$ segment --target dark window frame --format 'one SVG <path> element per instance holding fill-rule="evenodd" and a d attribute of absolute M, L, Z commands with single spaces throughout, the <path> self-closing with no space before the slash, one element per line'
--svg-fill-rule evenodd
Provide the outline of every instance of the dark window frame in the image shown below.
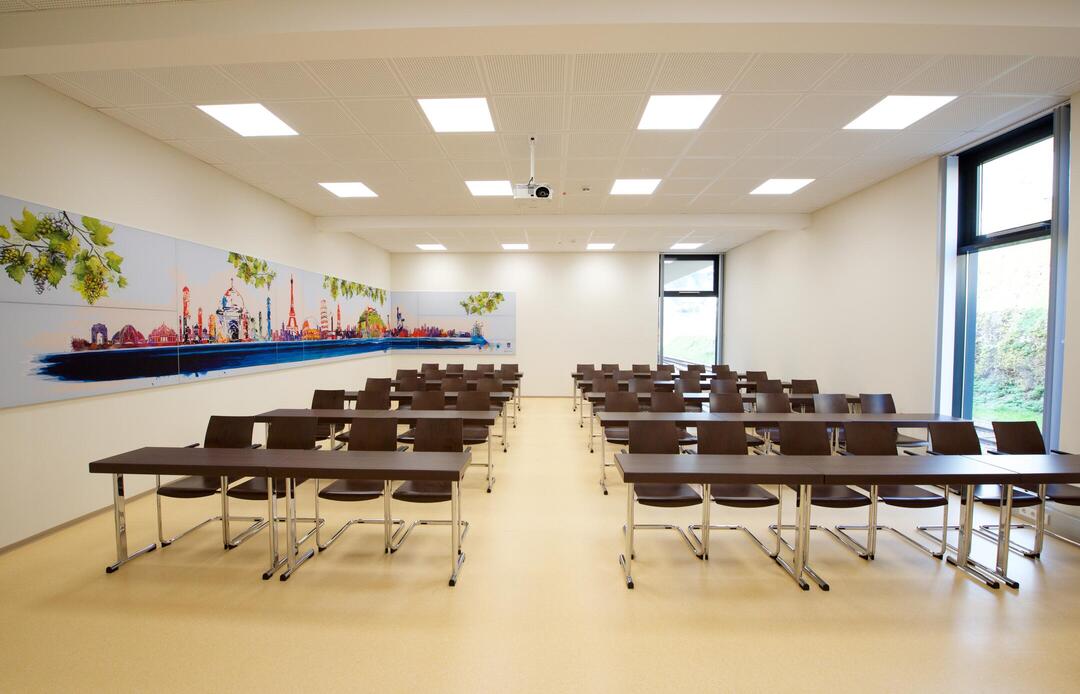
<path fill-rule="evenodd" d="M 664 298 L 716 297 L 717 301 L 716 343 L 714 347 L 715 363 L 722 363 L 723 353 L 723 344 L 722 337 L 724 308 L 721 287 L 722 275 L 724 264 L 724 253 L 714 253 L 686 254 L 685 253 L 667 254 L 661 253 L 659 257 L 659 280 L 658 343 L 657 364 L 665 363 L 665 356 L 663 352 L 664 320 Z M 703 259 L 711 259 L 713 263 L 713 290 L 669 290 L 665 290 L 664 274 L 665 260 L 699 261 Z"/>
<path fill-rule="evenodd" d="M 714 296 L 719 297 L 720 265 L 720 254 L 662 254 L 660 272 L 660 292 L 662 297 L 688 297 L 699 296 L 703 297 Z M 664 290 L 664 261 L 670 260 L 675 261 L 700 261 L 704 259 L 711 259 L 713 264 L 713 290 Z"/>

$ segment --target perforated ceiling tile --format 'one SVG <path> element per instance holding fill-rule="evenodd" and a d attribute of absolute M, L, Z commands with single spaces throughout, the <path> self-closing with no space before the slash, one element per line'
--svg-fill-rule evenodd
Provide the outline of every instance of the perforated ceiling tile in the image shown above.
<path fill-rule="evenodd" d="M 827 136 L 807 153 L 812 157 L 849 157 L 860 156 L 889 141 L 896 136 L 896 131 L 875 131 L 841 130 Z"/>
<path fill-rule="evenodd" d="M 463 160 L 452 162 L 459 173 L 461 181 L 470 180 L 509 180 L 509 167 L 505 161 L 499 160 L 482 161 L 478 160 Z"/>
<path fill-rule="evenodd" d="M 657 194 L 665 196 L 676 195 L 696 195 L 701 193 L 711 184 L 711 179 L 673 179 L 664 179 L 657 190 Z"/>
<path fill-rule="evenodd" d="M 415 160 L 398 162 L 398 166 L 409 181 L 432 184 L 460 186 L 462 180 L 458 171 L 449 160 L 430 159 L 432 160 Z"/>
<path fill-rule="evenodd" d="M 145 68 L 137 71 L 146 79 L 160 88 L 186 102 L 194 104 L 232 103 L 242 103 L 252 100 L 253 94 L 229 78 L 212 66 L 177 66 L 175 67 Z"/>
<path fill-rule="evenodd" d="M 838 63 L 842 56 L 827 54 L 758 54 L 750 65 L 744 70 L 733 88 L 737 92 L 787 92 L 810 91 L 819 80 L 834 66 Z"/>
<path fill-rule="evenodd" d="M 918 131 L 968 130 L 976 129 L 981 124 L 1007 114 L 1032 102 L 1032 98 L 1024 96 L 962 96 L 910 126 L 909 130 Z"/>
<path fill-rule="evenodd" d="M 778 157 L 740 157 L 734 165 L 722 175 L 728 178 L 756 178 L 763 181 L 769 178 L 777 177 L 778 173 L 789 160 Z"/>
<path fill-rule="evenodd" d="M 628 130 L 635 128 L 644 107 L 645 97 L 637 95 L 573 95 L 571 99 L 570 129 L 586 131 L 591 130 L 609 131 Z"/>
<path fill-rule="evenodd" d="M 33 10 L 32 6 L 25 3 L 20 0 L 0 0 L 0 12 L 13 12 Z"/>
<path fill-rule="evenodd" d="M 646 92 L 651 82 L 653 71 L 658 59 L 657 54 L 637 53 L 615 53 L 613 54 L 581 54 L 573 56 L 572 67 L 573 76 L 572 91 L 580 93 Z"/>
<path fill-rule="evenodd" d="M 266 107 L 302 135 L 329 135 L 348 134 L 360 132 L 361 128 L 339 102 L 332 100 L 310 100 L 308 101 L 274 101 L 265 103 Z"/>
<path fill-rule="evenodd" d="M 536 163 L 536 176 L 537 182 L 544 183 L 554 187 L 556 196 L 561 192 L 558 185 L 561 178 L 561 161 L 552 159 L 538 159 Z M 529 159 L 516 159 L 509 162 L 511 181 L 519 183 L 523 183 L 529 181 Z"/>
<path fill-rule="evenodd" d="M 652 91 L 656 93 L 722 93 L 729 90 L 734 79 L 752 58 L 751 54 L 702 53 L 672 53 L 662 57 Z"/>
<path fill-rule="evenodd" d="M 728 157 L 740 155 L 761 138 L 764 132 L 742 131 L 712 131 L 701 133 L 686 153 L 686 156 L 697 157 Z"/>
<path fill-rule="evenodd" d="M 985 89 L 992 93 L 1023 94 L 1055 94 L 1065 96 L 1071 95 L 1069 87 L 1080 80 L 1080 57 L 1036 56 L 987 84 Z"/>
<path fill-rule="evenodd" d="M 314 98 L 328 96 L 327 92 L 306 70 L 300 63 L 283 63 L 264 63 L 236 64 L 219 66 L 225 73 L 260 99 L 293 99 Z"/>
<path fill-rule="evenodd" d="M 962 55 L 947 55 L 941 57 L 924 70 L 898 85 L 898 93 L 911 94 L 963 94 L 974 90 L 1024 61 L 1025 56 L 1011 56 L 989 55 L 982 56 Z"/>
<path fill-rule="evenodd" d="M 423 57 L 397 58 L 392 61 L 402 78 L 412 96 L 421 97 L 483 96 L 486 91 L 479 67 L 478 58 L 471 56 L 458 56 L 456 57 Z"/>
<path fill-rule="evenodd" d="M 37 10 L 80 8 L 122 5 L 157 4 L 169 2 L 191 1 L 189 0 L 24 0 L 26 4 Z"/>
<path fill-rule="evenodd" d="M 882 99 L 882 95 L 807 94 L 775 126 L 779 128 L 795 129 L 839 130 Z"/>
<path fill-rule="evenodd" d="M 135 116 L 124 109 L 118 108 L 101 108 L 100 112 L 113 118 L 154 138 L 161 140 L 170 140 L 170 133 L 162 128 L 157 127 L 143 119 Z"/>
<path fill-rule="evenodd" d="M 214 164 L 222 163 L 241 164 L 270 161 L 269 155 L 256 148 L 246 139 L 236 138 L 214 140 L 199 140 L 169 141 L 170 144 L 206 162 Z"/>
<path fill-rule="evenodd" d="M 109 71 L 97 71 L 62 73 L 55 76 L 91 94 L 109 104 L 120 106 L 128 106 L 175 103 L 179 100 L 161 90 L 131 70 L 113 70 Z"/>
<path fill-rule="evenodd" d="M 616 214 L 633 213 L 645 212 L 650 210 L 653 200 L 652 196 L 617 195 L 613 196 L 609 195 L 604 199 L 602 208 L 604 212 Z"/>
<path fill-rule="evenodd" d="M 497 159 L 503 157 L 501 145 L 498 134 L 494 133 L 445 133 L 435 135 L 450 159 Z"/>
<path fill-rule="evenodd" d="M 705 191 L 705 195 L 740 195 L 747 194 L 761 183 L 761 179 L 757 177 L 747 178 L 724 177 L 717 180 L 708 187 Z"/>
<path fill-rule="evenodd" d="M 616 157 L 620 156 L 629 138 L 628 133 L 570 133 L 567 146 L 567 156 L 571 158 L 598 157 Z"/>
<path fill-rule="evenodd" d="M 126 109 L 132 116 L 150 124 L 156 132 L 166 133 L 163 139 L 225 138 L 233 133 L 220 123 L 194 107 L 186 106 L 136 107 Z"/>
<path fill-rule="evenodd" d="M 531 94 L 564 92 L 566 86 L 567 56 L 563 55 L 503 55 L 483 56 L 481 60 L 491 93 L 496 94 Z"/>
<path fill-rule="evenodd" d="M 40 74 L 36 75 L 31 75 L 32 79 L 56 91 L 93 108 L 105 108 L 112 105 L 108 100 L 84 90 L 62 80 L 55 75 L 45 74 Z"/>
<path fill-rule="evenodd" d="M 343 102 L 345 107 L 358 119 L 365 131 L 372 134 L 391 133 L 427 133 L 432 131 L 420 112 L 416 102 L 411 99 L 376 99 L 374 100 L 351 100 Z"/>
<path fill-rule="evenodd" d="M 560 133 L 538 132 L 535 136 L 535 150 L 537 158 L 561 158 L 563 154 L 565 137 Z M 500 134 L 501 143 L 508 157 L 516 159 L 524 159 L 529 157 L 529 143 L 530 135 L 524 133 Z"/>
<path fill-rule="evenodd" d="M 680 213 L 689 211 L 690 207 L 697 195 L 695 194 L 673 194 L 669 195 L 659 194 L 655 195 L 650 209 L 655 212 L 667 212 Z"/>
<path fill-rule="evenodd" d="M 802 155 L 823 139 L 826 133 L 819 131 L 793 131 L 774 130 L 767 132 L 744 153 L 746 156 L 765 157 L 796 157 Z"/>
<path fill-rule="evenodd" d="M 340 136 L 318 136 L 308 137 L 309 141 L 334 159 L 341 161 L 364 160 L 379 160 L 386 159 L 386 156 L 369 136 L 364 134 L 355 134 Z"/>
<path fill-rule="evenodd" d="M 724 174 L 735 162 L 735 157 L 712 157 L 708 158 L 681 158 L 669 174 L 673 178 L 712 178 Z"/>
<path fill-rule="evenodd" d="M 626 158 L 621 161 L 616 170 L 617 178 L 665 178 L 675 162 L 675 158 Z"/>
<path fill-rule="evenodd" d="M 840 157 L 804 157 L 788 163 L 777 171 L 776 177 L 785 178 L 809 178 L 820 179 L 829 175 L 849 162 L 850 158 Z"/>
<path fill-rule="evenodd" d="M 256 148 L 265 153 L 274 161 L 289 163 L 300 163 L 324 161 L 328 161 L 330 156 L 303 137 L 253 137 L 248 138 Z"/>
<path fill-rule="evenodd" d="M 711 114 L 701 128 L 705 130 L 736 129 L 758 129 L 767 128 L 776 121 L 801 98 L 801 94 L 794 93 L 772 94 L 736 94 L 724 94 Z"/>
<path fill-rule="evenodd" d="M 893 93 L 897 85 L 931 63 L 935 56 L 917 55 L 872 54 L 874 55 L 849 55 L 817 85 L 817 90 L 824 91 L 874 93 L 878 94 Z"/>
<path fill-rule="evenodd" d="M 964 135 L 962 131 L 925 132 L 906 130 L 901 132 L 894 138 L 871 151 L 868 156 L 875 158 L 903 158 L 922 155 L 927 156 L 943 154 L 951 150 L 952 144 Z"/>
<path fill-rule="evenodd" d="M 525 132 L 556 131 L 565 129 L 566 115 L 565 97 L 552 95 L 535 95 L 533 96 L 504 96 L 494 97 L 489 100 L 496 129 L 501 132 Z"/>
<path fill-rule="evenodd" d="M 727 206 L 739 196 L 729 193 L 723 193 L 721 194 L 705 194 L 697 196 L 690 205 L 690 209 L 695 212 L 721 212 L 726 211 Z"/>
<path fill-rule="evenodd" d="M 614 179 L 619 159 L 588 158 L 586 159 L 567 159 L 565 164 L 567 177 L 573 178 L 590 179 L 602 178 L 607 179 Z"/>
<path fill-rule="evenodd" d="M 426 134 L 409 134 L 407 135 L 375 135 L 374 139 L 390 158 L 394 160 L 445 158 L 445 154 L 433 135 Z"/>
<path fill-rule="evenodd" d="M 633 157 L 678 157 L 696 136 L 696 132 L 637 131 L 632 134 L 627 148 L 624 156 Z"/>
<path fill-rule="evenodd" d="M 336 97 L 382 97 L 404 95 L 405 91 L 393 71 L 387 59 L 366 59 L 312 61 L 304 63 L 318 81 Z"/>

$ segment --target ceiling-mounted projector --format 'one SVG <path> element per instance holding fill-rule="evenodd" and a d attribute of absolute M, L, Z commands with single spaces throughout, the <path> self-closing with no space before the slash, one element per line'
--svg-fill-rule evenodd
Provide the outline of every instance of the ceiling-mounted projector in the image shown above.
<path fill-rule="evenodd" d="M 551 187 L 549 185 L 536 182 L 535 171 L 535 137 L 530 137 L 530 177 L 528 183 L 517 183 L 513 184 L 513 195 L 515 199 L 528 200 L 550 200 L 552 193 Z"/>

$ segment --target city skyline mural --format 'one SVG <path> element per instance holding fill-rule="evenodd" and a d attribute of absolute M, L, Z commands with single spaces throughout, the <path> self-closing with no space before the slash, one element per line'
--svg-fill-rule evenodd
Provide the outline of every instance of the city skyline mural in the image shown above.
<path fill-rule="evenodd" d="M 315 360 L 358 358 L 400 349 L 513 352 L 514 296 L 503 292 L 395 292 L 238 253 L 178 239 L 0 195 L 0 319 L 13 328 L 0 333 L 0 384 L 0 408 L 144 388 L 295 366 Z"/>

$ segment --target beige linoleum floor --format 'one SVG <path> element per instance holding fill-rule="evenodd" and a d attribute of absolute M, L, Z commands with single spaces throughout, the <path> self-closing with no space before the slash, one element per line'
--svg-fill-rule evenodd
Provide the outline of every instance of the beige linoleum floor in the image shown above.
<path fill-rule="evenodd" d="M 448 588 L 449 529 L 419 528 L 397 555 L 383 556 L 378 526 L 351 528 L 335 546 L 306 565 L 287 583 L 259 580 L 267 549 L 264 535 L 226 554 L 214 525 L 105 576 L 113 551 L 111 514 L 104 514 L 0 556 L 0 691 L 353 691 L 392 692 L 763 691 L 784 688 L 806 691 L 1077 691 L 1080 687 L 1080 552 L 1050 539 L 1041 563 L 1013 557 L 1011 567 L 1022 589 L 992 591 L 884 533 L 874 563 L 858 559 L 822 533 L 813 533 L 812 563 L 832 584 L 831 592 L 801 590 L 741 534 L 716 533 L 710 561 L 698 561 L 672 532 L 639 531 L 635 591 L 625 589 L 618 561 L 626 496 L 617 480 L 606 498 L 597 487 L 598 455 L 590 456 L 568 399 L 527 399 L 507 457 L 500 454 L 495 493 L 485 495 L 481 470 L 468 472 L 462 512 L 473 525 L 466 542 L 467 559 L 457 588 Z M 129 506 L 130 545 L 139 547 L 154 538 L 153 500 L 146 496 Z M 167 524 L 174 528 L 213 513 L 215 503 L 166 501 Z M 727 512 L 714 506 L 714 522 L 745 522 L 761 533 L 772 518 L 770 510 Z M 352 515 L 379 515 L 379 503 L 323 505 L 331 524 Z M 696 511 L 638 511 L 639 522 L 666 517 L 693 523 Z M 394 515 L 442 517 L 449 507 L 396 506 Z M 815 512 L 814 520 L 861 522 L 861 512 Z M 910 527 L 917 516 L 883 508 L 882 521 Z M 992 547 L 977 540 L 980 557 L 991 560 Z M 310 486 L 305 486 L 300 509 L 310 508 Z"/>

